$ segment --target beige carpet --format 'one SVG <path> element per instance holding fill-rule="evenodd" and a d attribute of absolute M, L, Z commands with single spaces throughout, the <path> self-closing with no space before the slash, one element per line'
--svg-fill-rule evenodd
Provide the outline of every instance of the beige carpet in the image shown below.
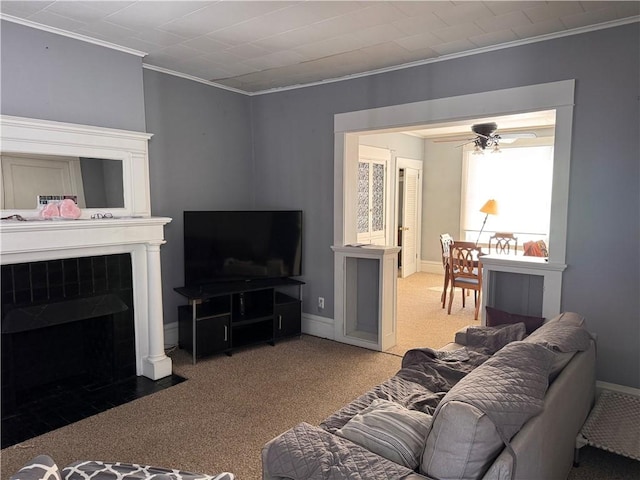
<path fill-rule="evenodd" d="M 467 307 L 462 308 L 462 296 L 461 291 L 457 290 L 454 296 L 451 315 L 447 315 L 447 309 L 441 309 L 440 299 L 443 283 L 443 275 L 418 272 L 404 279 L 398 278 L 397 337 L 397 345 L 387 352 L 402 355 L 410 348 L 427 346 L 433 348 L 440 348 L 453 340 L 455 332 L 461 328 L 470 325 L 480 325 L 479 321 L 474 321 L 474 301 L 473 292 L 465 299 Z"/>
<path fill-rule="evenodd" d="M 2 478 L 7 478 L 34 455 L 47 452 L 61 466 L 80 459 L 132 462 L 210 473 L 227 470 L 236 473 L 239 480 L 259 479 L 261 475 L 260 449 L 265 442 L 301 421 L 317 424 L 338 408 L 396 372 L 399 368 L 402 354 L 408 349 L 421 346 L 439 347 L 451 341 L 456 330 L 473 322 L 473 297 L 468 297 L 467 309 L 462 309 L 459 294 L 450 317 L 439 305 L 442 276 L 420 273 L 399 280 L 398 343 L 387 355 L 310 336 L 289 340 L 272 347 L 266 345 L 239 351 L 231 357 L 220 355 L 191 365 L 189 356 L 183 351 L 173 352 L 174 372 L 188 378 L 186 382 L 6 449 L 0 453 Z"/>
<path fill-rule="evenodd" d="M 400 357 L 368 350 L 310 336 L 280 342 L 274 347 L 265 345 L 239 351 L 231 357 L 220 355 L 191 365 L 189 356 L 180 350 L 172 354 L 175 372 L 188 378 L 186 382 L 0 451 L 0 478 L 5 479 L 37 454 L 48 453 L 62 466 L 75 460 L 88 459 L 149 464 L 212 474 L 224 470 L 236 472 L 238 480 L 259 480 L 261 476 L 261 446 L 273 437 L 302 421 L 317 424 L 344 404 L 395 373 L 400 367 Z M 639 478 L 640 462 L 586 447 L 581 452 L 581 467 L 572 469 L 569 480 L 622 479 Z"/>
<path fill-rule="evenodd" d="M 181 350 L 172 354 L 175 373 L 189 378 L 186 382 L 8 448 L 1 451 L 1 478 L 6 479 L 32 457 L 44 453 L 49 454 L 62 467 L 75 460 L 86 459 L 140 463 L 188 470 L 202 473 L 235 472 L 239 480 L 258 480 L 261 476 L 260 448 L 271 438 L 302 421 L 317 424 L 341 406 L 392 375 L 399 369 L 401 358 L 310 336 L 279 342 L 275 347 L 266 345 L 238 351 L 231 357 L 218 355 L 191 365 L 189 356 Z"/>

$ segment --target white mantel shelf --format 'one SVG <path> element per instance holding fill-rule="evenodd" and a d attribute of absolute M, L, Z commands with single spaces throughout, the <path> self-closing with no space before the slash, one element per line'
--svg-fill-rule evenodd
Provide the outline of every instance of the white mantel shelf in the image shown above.
<path fill-rule="evenodd" d="M 61 220 L 30 220 L 26 221 L 6 220 L 0 221 L 0 250 L 2 264 L 28 262 L 58 258 L 84 256 L 75 250 L 82 250 L 115 246 L 141 244 L 153 244 L 160 245 L 165 243 L 163 227 L 172 220 L 167 217 L 128 217 L 130 218 Z M 53 255 L 54 250 L 58 253 Z"/>

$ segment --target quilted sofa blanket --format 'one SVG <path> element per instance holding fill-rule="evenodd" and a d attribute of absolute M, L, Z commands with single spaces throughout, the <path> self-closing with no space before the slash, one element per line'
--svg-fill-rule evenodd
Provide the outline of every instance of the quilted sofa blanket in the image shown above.
<path fill-rule="evenodd" d="M 589 405 L 590 394 L 582 398 L 570 392 L 592 392 L 595 363 L 593 341 L 583 325 L 575 323 L 577 314 L 560 322 L 562 315 L 552 320 L 524 340 L 524 324 L 494 329 L 483 327 L 476 332 L 467 330 L 467 339 L 472 345 L 449 351 L 439 351 L 426 348 L 411 350 L 403 358 L 400 370 L 392 377 L 354 400 L 324 420 L 318 427 L 302 423 L 273 439 L 263 447 L 263 480 L 405 479 L 474 480 L 489 478 L 559 478 L 572 457 L 566 451 Z M 516 471 L 522 452 L 530 451 L 520 440 L 537 445 L 537 437 L 519 435 L 520 430 L 539 431 L 538 425 L 547 425 L 547 417 L 554 418 L 554 425 L 544 427 L 560 437 L 546 464 L 526 462 L 524 467 Z M 556 405 L 561 403 L 560 409 L 570 408 L 561 421 L 555 420 Z M 547 398 L 550 382 L 554 382 L 552 400 Z M 572 409 L 563 399 L 571 396 Z"/>
<path fill-rule="evenodd" d="M 423 348 L 410 351 L 403 358 L 401 368 L 395 375 L 354 400 L 330 416 L 317 427 L 302 423 L 275 438 L 263 452 L 263 464 L 268 465 L 269 475 L 275 478 L 287 478 L 296 480 L 367 479 L 394 479 L 425 478 L 414 473 L 420 459 L 410 468 L 392 461 L 340 435 L 346 424 L 378 401 L 392 402 L 408 410 L 422 412 L 430 418 L 447 392 L 465 376 L 488 359 L 489 355 L 466 348 L 448 352 Z M 421 434 L 425 435 L 430 423 L 426 423 Z M 382 434 L 379 430 L 371 435 Z"/>

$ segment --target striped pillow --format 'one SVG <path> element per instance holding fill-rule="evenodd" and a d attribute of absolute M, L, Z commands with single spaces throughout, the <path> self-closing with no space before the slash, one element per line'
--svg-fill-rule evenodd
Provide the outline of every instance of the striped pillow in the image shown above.
<path fill-rule="evenodd" d="M 344 437 L 387 459 L 412 469 L 416 468 L 419 464 L 426 441 L 426 437 L 432 420 L 432 416 L 417 410 L 411 410 L 397 403 L 382 399 L 376 399 L 367 407 L 353 417 L 340 429 L 336 431 L 337 435 Z"/>

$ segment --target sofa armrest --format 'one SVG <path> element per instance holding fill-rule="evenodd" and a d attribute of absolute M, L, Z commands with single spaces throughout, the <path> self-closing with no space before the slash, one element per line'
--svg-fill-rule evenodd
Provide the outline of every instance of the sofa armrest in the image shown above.
<path fill-rule="evenodd" d="M 467 346 L 467 329 L 470 327 L 466 326 L 468 327 L 464 327 L 459 330 L 455 332 L 454 341 L 454 343 L 464 346 Z"/>

